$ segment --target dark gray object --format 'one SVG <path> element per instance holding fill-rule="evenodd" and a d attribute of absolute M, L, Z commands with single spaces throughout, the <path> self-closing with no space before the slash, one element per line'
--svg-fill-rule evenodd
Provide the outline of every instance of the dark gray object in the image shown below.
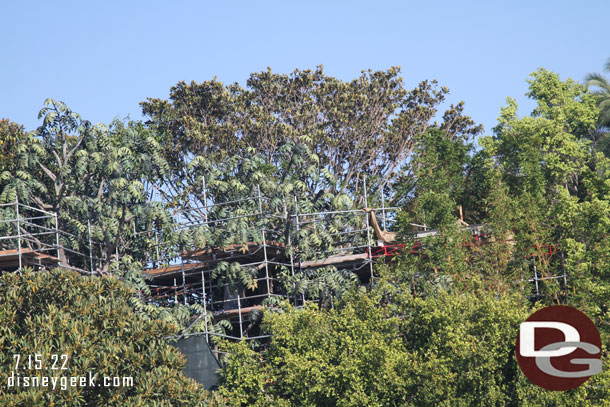
<path fill-rule="evenodd" d="M 221 368 L 221 366 L 209 347 L 204 335 L 193 335 L 179 339 L 174 345 L 186 356 L 187 362 L 183 372 L 189 377 L 204 385 L 207 390 L 214 388 L 217 383 L 216 371 Z"/>

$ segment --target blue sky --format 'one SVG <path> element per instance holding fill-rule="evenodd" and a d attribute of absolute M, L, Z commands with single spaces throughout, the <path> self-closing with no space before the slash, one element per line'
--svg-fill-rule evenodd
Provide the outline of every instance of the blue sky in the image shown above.
<path fill-rule="evenodd" d="M 271 67 L 273 71 L 281 73 L 323 65 L 327 74 L 346 80 L 357 77 L 363 69 L 384 69 L 400 65 L 407 88 L 424 79 L 436 79 L 451 90 L 449 102 L 466 101 L 466 112 L 490 132 L 507 96 L 515 97 L 522 107 L 521 114 L 528 114 L 533 106 L 524 96 L 527 75 L 541 66 L 580 81 L 590 72 L 601 70 L 610 53 L 607 19 L 610 14 L 610 1 L 440 1 L 436 2 L 390 1 L 310 1 L 302 2 L 272 1 L 173 1 L 154 1 L 120 2 L 47 1 L 7 2 L 0 6 L 0 115 L 33 129 L 38 125 L 37 114 L 46 98 L 60 99 L 89 121 L 107 123 L 115 117 L 141 118 L 139 103 L 149 97 L 167 97 L 171 86 L 181 80 L 202 82 L 215 76 L 226 83 L 237 81 L 244 84 L 250 73 Z"/>

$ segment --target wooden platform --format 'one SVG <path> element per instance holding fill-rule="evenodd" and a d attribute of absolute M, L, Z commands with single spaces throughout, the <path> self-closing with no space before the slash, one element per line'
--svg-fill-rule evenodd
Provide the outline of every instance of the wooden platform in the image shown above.
<path fill-rule="evenodd" d="M 239 315 L 240 311 L 242 315 L 248 313 L 253 310 L 259 310 L 263 308 L 263 306 L 259 305 L 254 305 L 256 306 L 242 307 L 241 309 L 235 308 L 236 309 L 225 310 L 214 312 L 214 317 L 217 318 L 223 318 Z"/>
<path fill-rule="evenodd" d="M 301 268 L 313 268 L 322 267 L 328 265 L 340 266 L 346 263 L 360 262 L 369 258 L 368 253 L 359 253 L 361 254 L 342 255 L 332 256 L 322 259 L 315 260 L 311 261 L 303 261 L 301 264 Z"/>
<path fill-rule="evenodd" d="M 154 279 L 166 280 L 174 278 L 181 278 L 183 272 L 190 274 L 198 270 L 209 270 L 213 268 L 215 263 L 222 261 L 233 261 L 243 263 L 251 263 L 255 261 L 263 261 L 263 246 L 255 242 L 248 242 L 247 244 L 241 245 L 231 245 L 221 248 L 208 248 L 186 251 L 181 252 L 181 257 L 185 260 L 189 260 L 194 262 L 156 268 L 142 271 L 144 274 Z M 355 264 L 361 264 L 371 257 L 366 253 L 357 253 L 359 254 L 336 255 L 321 259 L 304 261 L 300 264 L 302 269 L 323 267 L 329 265 L 333 265 L 339 268 L 349 267 Z M 267 249 L 267 254 L 270 258 L 281 254 L 285 248 L 285 244 L 274 241 L 266 241 Z M 294 266 L 299 266 L 296 262 Z"/>
<path fill-rule="evenodd" d="M 60 265 L 60 261 L 59 258 L 28 248 L 21 248 L 21 265 L 24 266 L 55 267 Z M 18 249 L 12 249 L 8 250 L 0 250 L 0 270 L 11 270 L 19 267 L 19 259 L 20 253 Z"/>
<path fill-rule="evenodd" d="M 159 268 L 154 269 L 150 270 L 144 270 L 144 274 L 153 277 L 169 276 L 181 274 L 182 270 L 187 271 L 192 271 L 205 268 L 208 266 L 202 262 L 198 262 L 196 263 L 188 263 Z"/>
<path fill-rule="evenodd" d="M 185 251 L 181 252 L 180 255 L 183 260 L 192 261 L 191 263 L 184 263 L 184 267 L 180 264 L 156 268 L 148 270 L 143 270 L 144 274 L 155 279 L 159 278 L 165 280 L 177 277 L 181 277 L 182 271 L 189 272 L 200 270 L 208 270 L 213 268 L 215 264 L 221 261 L 231 261 L 243 263 L 251 263 L 264 260 L 264 248 L 260 243 L 254 242 L 250 242 L 243 244 L 233 244 L 225 247 L 207 248 Z M 265 240 L 267 255 L 269 257 L 274 257 L 282 253 L 285 249 L 285 244 L 277 241 Z"/>
<path fill-rule="evenodd" d="M 232 244 L 225 247 L 217 247 L 183 251 L 180 255 L 184 259 L 192 260 L 207 261 L 218 258 L 230 257 L 236 254 L 240 254 L 244 255 L 249 254 L 253 254 L 263 249 L 263 247 L 260 242 L 248 242 L 243 244 Z M 286 244 L 271 240 L 266 240 L 267 251 L 276 251 L 285 249 Z"/>

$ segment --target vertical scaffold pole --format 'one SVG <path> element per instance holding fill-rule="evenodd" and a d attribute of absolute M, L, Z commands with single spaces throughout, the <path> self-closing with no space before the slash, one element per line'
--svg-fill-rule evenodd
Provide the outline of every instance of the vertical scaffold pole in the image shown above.
<path fill-rule="evenodd" d="M 16 211 L 16 225 L 17 229 L 18 249 L 18 267 L 19 265 L 18 271 L 21 271 L 22 267 L 22 251 L 21 242 L 20 223 L 20 219 L 19 204 L 18 197 L 16 197 L 15 205 Z"/>
<path fill-rule="evenodd" d="M 156 260 L 154 263 L 154 268 L 158 267 L 157 266 L 157 264 L 160 264 L 160 257 L 159 248 L 158 233 L 156 229 L 155 230 L 155 240 L 156 256 Z"/>
<path fill-rule="evenodd" d="M 290 257 L 291 276 L 294 278 L 294 258 L 292 253 L 291 252 Z M 289 219 L 287 206 L 284 202 L 284 216 L 286 220 L 286 221 L 289 225 Z M 297 304 L 296 283 L 293 284 L 294 296 L 294 301 L 295 307 Z M 291 239 L 290 232 L 288 232 L 287 241 L 287 247 L 291 247 Z"/>
<path fill-rule="evenodd" d="M 115 247 L 115 254 L 116 262 L 118 263 L 120 259 L 119 257 L 119 253 L 118 249 L 119 245 L 117 244 Z"/>
<path fill-rule="evenodd" d="M 177 286 L 177 282 L 175 277 L 174 279 L 174 292 L 175 290 L 174 296 L 175 304 L 179 303 L 178 302 Z"/>
<path fill-rule="evenodd" d="M 372 254 L 370 234 L 370 229 L 369 214 L 365 213 L 366 224 L 367 244 L 368 255 L 368 259 L 370 270 L 370 281 L 372 285 L 374 278 L 372 260 Z M 363 185 L 364 195 L 365 207 L 368 207 L 367 185 L 366 180 L 366 175 L 363 179 Z"/>
<path fill-rule="evenodd" d="M 184 263 L 185 262 L 181 261 L 181 265 L 182 283 L 184 300 L 184 304 L 187 305 L 187 298 L 186 287 L 185 278 Z"/>
<path fill-rule="evenodd" d="M 264 260 L 266 278 L 267 292 L 267 298 L 270 298 L 271 294 L 271 289 L 269 273 L 268 261 L 267 250 L 266 251 L 267 246 L 265 234 L 264 224 L 264 220 L 262 204 L 262 198 L 260 190 L 260 185 L 257 185 L 258 199 L 258 204 L 260 216 L 262 241 L 263 246 Z"/>
<path fill-rule="evenodd" d="M 382 217 L 383 215 L 382 224 L 383 230 L 386 231 L 386 217 L 385 204 L 385 200 L 383 188 L 381 189 L 382 207 Z"/>
<path fill-rule="evenodd" d="M 239 294 L 237 297 L 238 303 L 238 307 L 239 323 L 240 339 L 243 339 L 243 325 L 241 307 L 241 302 Z"/>
<path fill-rule="evenodd" d="M 299 246 L 299 216 L 298 199 L 296 195 L 295 196 L 295 213 L 294 217 L 295 221 L 295 231 L 296 233 L 295 240 L 297 252 L 297 256 L 299 268 L 299 275 L 302 276 L 302 261 L 301 252 Z M 305 303 L 305 298 L 304 294 L 302 294 L 302 299 L 304 305 Z"/>
<path fill-rule="evenodd" d="M 90 221 L 89 219 L 87 220 L 88 226 L 88 236 L 89 250 L 90 270 L 91 274 L 93 274 L 93 265 L 92 248 L 91 229 L 90 225 Z"/>
<path fill-rule="evenodd" d="M 208 209 L 207 204 L 206 179 L 204 175 L 203 177 L 203 191 L 204 215 L 204 219 L 207 224 L 208 221 Z"/>
<path fill-rule="evenodd" d="M 536 265 L 534 260 L 534 266 L 533 264 L 534 270 L 534 277 L 536 293 L 536 296 L 539 296 L 539 284 L 538 282 L 539 280 Z"/>
<path fill-rule="evenodd" d="M 60 256 L 60 246 L 59 235 L 58 220 L 57 213 L 54 213 L 55 227 L 55 237 L 57 257 L 59 260 Z"/>
<path fill-rule="evenodd" d="M 209 342 L 208 328 L 207 309 L 207 303 L 205 287 L 205 283 L 204 270 L 202 270 L 201 273 L 202 288 L 203 300 L 204 314 L 205 332 L 206 342 L 210 343 Z"/>

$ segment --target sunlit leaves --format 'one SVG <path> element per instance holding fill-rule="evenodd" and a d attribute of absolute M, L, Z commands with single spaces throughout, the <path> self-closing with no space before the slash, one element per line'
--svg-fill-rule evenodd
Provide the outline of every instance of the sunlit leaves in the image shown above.
<path fill-rule="evenodd" d="M 183 358 L 177 350 L 169 345 L 164 338 L 177 332 L 178 326 L 172 321 L 164 322 L 159 319 L 147 319 L 135 312 L 129 303 L 135 293 L 113 278 L 86 278 L 73 272 L 54 271 L 45 273 L 4 274 L 0 279 L 0 349 L 0 368 L 5 378 L 11 375 L 14 364 L 12 354 L 28 355 L 41 354 L 44 359 L 43 371 L 25 370 L 18 373 L 70 376 L 86 375 L 90 372 L 99 376 L 122 376 L 133 377 L 134 387 L 115 387 L 108 389 L 85 387 L 68 387 L 66 391 L 51 391 L 43 387 L 27 389 L 7 388 L 0 394 L 0 403 L 7 406 L 38 405 L 75 406 L 140 406 L 171 402 L 172 405 L 189 406 L 203 404 L 206 395 L 203 389 L 182 374 Z M 50 371 L 52 355 L 68 355 L 67 371 Z"/>

